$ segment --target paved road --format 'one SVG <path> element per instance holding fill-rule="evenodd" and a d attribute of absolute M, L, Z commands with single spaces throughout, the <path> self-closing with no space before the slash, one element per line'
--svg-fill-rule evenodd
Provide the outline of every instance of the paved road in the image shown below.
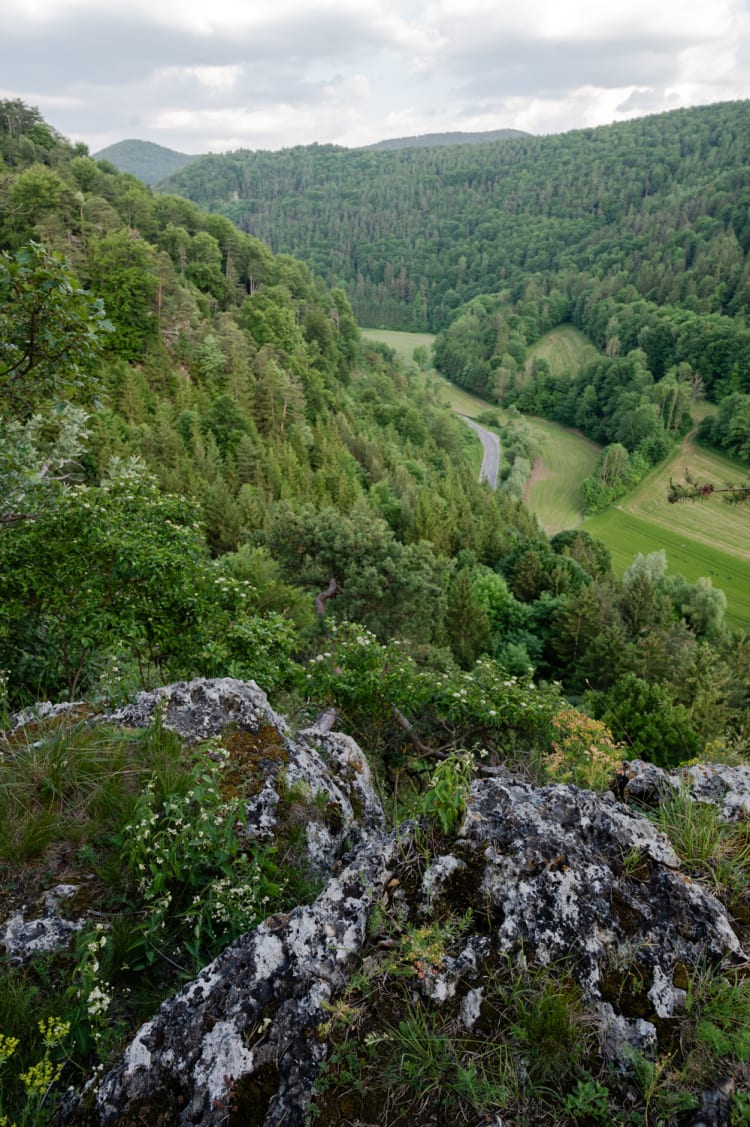
<path fill-rule="evenodd" d="M 483 459 L 479 477 L 480 482 L 487 481 L 493 490 L 497 489 L 500 458 L 500 441 L 497 435 L 481 426 L 471 419 L 463 415 L 459 415 L 478 435 L 482 443 L 483 449 Z"/>

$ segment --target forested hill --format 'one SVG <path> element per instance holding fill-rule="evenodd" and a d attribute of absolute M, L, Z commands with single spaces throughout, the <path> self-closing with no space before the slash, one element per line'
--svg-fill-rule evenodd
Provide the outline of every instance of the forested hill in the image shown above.
<path fill-rule="evenodd" d="M 531 273 L 586 272 L 601 279 L 624 278 L 642 297 L 658 303 L 673 302 L 702 312 L 732 315 L 746 307 L 750 294 L 746 256 L 750 243 L 750 102 L 737 102 L 671 112 L 616 125 L 540 138 L 526 137 L 476 145 L 353 151 L 317 144 L 273 153 L 240 152 L 200 159 L 169 179 L 167 187 L 225 215 L 272 247 L 301 257 L 330 283 L 345 285 L 360 323 L 398 328 L 441 329 L 458 307 L 478 294 L 495 292 Z"/>
<path fill-rule="evenodd" d="M 392 150 L 404 148 L 429 147 L 444 145 L 463 145 L 505 140 L 515 138 L 529 136 L 526 132 L 513 129 L 500 129 L 491 131 L 471 132 L 465 132 L 459 131 L 423 134 L 414 136 L 394 138 L 381 141 L 365 147 L 374 150 Z"/>
<path fill-rule="evenodd" d="M 129 173 L 137 177 L 145 183 L 151 185 L 166 178 L 199 157 L 182 153 L 151 142 L 134 139 L 128 139 L 111 145 L 93 155 L 94 160 L 107 160 L 119 171 Z"/>
<path fill-rule="evenodd" d="M 500 490 L 479 484 L 471 431 L 439 402 L 429 372 L 400 367 L 387 347 L 363 343 L 345 292 L 184 197 L 158 193 L 60 137 L 34 109 L 0 101 L 0 849 L 8 936 L 23 905 L 52 905 L 61 889 L 76 890 L 65 911 L 94 913 L 95 922 L 74 940 L 66 917 L 61 950 L 0 957 L 0 1058 L 0 1121 L 54 1123 L 73 1109 L 68 1088 L 103 1072 L 161 1000 L 259 921 L 277 944 L 281 918 L 338 979 L 351 962 L 328 942 L 353 927 L 383 956 L 383 983 L 439 971 L 447 951 L 480 956 L 493 923 L 480 903 L 476 943 L 463 885 L 485 886 L 469 853 L 445 867 L 447 833 L 460 825 L 478 763 L 513 773 L 513 795 L 530 780 L 608 789 L 623 755 L 669 766 L 700 757 L 730 765 L 747 763 L 750 646 L 726 624 L 724 592 L 669 572 L 663 551 L 637 558 L 619 579 L 604 543 L 578 528 L 547 538 L 510 489 L 537 455 L 528 427 L 506 428 Z M 557 994 L 520 992 L 512 969 L 512 1033 L 519 1069 L 490 1090 L 483 1069 L 498 1067 L 471 1036 L 457 1053 L 465 1072 L 439 1064 L 449 1112 L 473 1123 L 500 1109 L 543 1124 L 602 1121 L 624 1102 L 593 1078 L 610 1075 L 565 1039 L 566 1089 L 528 1066 L 561 1040 Z M 357 750 L 325 729 L 330 720 L 361 744 L 395 823 L 414 817 L 407 869 L 388 867 L 385 915 L 353 908 L 346 868 L 330 902 L 342 903 L 347 921 L 311 944 L 294 906 L 311 895 L 330 842 L 353 844 L 338 790 L 294 766 L 291 742 L 248 685 L 256 680 L 300 730 L 314 724 L 358 815 L 369 768 Z M 618 1071 L 630 1121 L 646 1123 L 661 1087 L 664 1109 L 691 1107 L 747 1059 L 747 1045 L 723 1033 L 739 1027 L 732 977 L 726 1026 L 717 1026 L 715 994 L 686 1016 L 677 1059 L 673 1031 L 648 1042 L 652 1073 Z M 597 358 L 580 409 L 603 428 L 618 389 L 617 423 L 641 463 L 687 424 L 682 370 L 655 382 L 638 349 Z M 524 343 L 570 302 L 524 280 L 523 308 L 496 294 L 455 319 L 441 345 L 445 359 L 477 353 L 481 374 L 504 375 L 506 353 L 518 364 L 516 394 L 549 392 L 541 357 L 526 381 Z M 747 842 L 685 797 L 668 825 L 682 827 L 687 874 L 702 873 L 746 921 Z M 127 729 L 89 725 L 90 716 L 171 681 L 184 705 L 194 692 L 207 706 L 184 746 L 158 704 Z M 661 873 L 628 840 L 616 853 L 618 888 L 663 910 Z M 529 842 L 530 865 L 569 895 L 557 863 L 571 848 L 540 832 L 537 818 Z M 439 923 L 401 933 L 407 885 L 433 900 Z M 261 1046 L 258 1087 L 243 1089 L 241 1107 L 264 1107 L 281 1040 Z M 474 152 L 459 147 L 345 155 L 361 164 Z M 34 727 L 14 728 L 13 710 L 42 700 L 78 702 L 72 711 L 34 714 Z M 228 1076 L 205 1122 L 233 1117 L 234 1078 Z M 139 1121 L 185 1117 L 176 1104 L 138 1104 Z M 630 963 L 609 977 L 613 1001 L 625 996 L 634 980 Z M 404 1074 L 399 1050 L 386 1080 L 390 1109 Z M 625 446 L 603 455 L 606 474 L 621 475 Z M 564 990 L 592 1048 L 591 1024 L 562 978 Z M 616 940 L 632 935 L 630 901 L 624 899 Z M 289 829 L 266 840 L 267 812 L 275 810 Z M 608 306 L 584 280 L 582 307 Z M 273 977 L 286 996 L 290 979 L 272 954 Z M 446 921 L 444 891 L 455 885 L 457 914 Z M 319 737 L 309 732 L 300 748 L 308 765 Z M 563 790 L 555 786 L 540 801 L 558 811 Z M 682 894 L 686 886 L 671 855 L 662 855 Z M 268 978 L 267 945 L 252 963 Z M 425 1035 L 443 1037 L 431 1008 Z M 701 1046 L 682 1039 L 705 1025 Z M 600 806 L 610 826 L 615 808 L 609 798 Z M 417 1118 L 425 1107 L 420 1063 Z M 711 176 L 709 140 L 700 167 Z M 402 837 L 392 850 L 407 863 Z"/>

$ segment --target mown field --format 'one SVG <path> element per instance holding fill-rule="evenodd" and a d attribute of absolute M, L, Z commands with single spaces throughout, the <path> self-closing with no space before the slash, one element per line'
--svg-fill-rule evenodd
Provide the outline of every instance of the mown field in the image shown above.
<path fill-rule="evenodd" d="M 666 524 L 657 524 L 618 509 L 612 509 L 604 513 L 588 518 L 584 526 L 591 534 L 603 540 L 611 551 L 614 570 L 620 575 L 629 567 L 638 551 L 644 554 L 665 549 L 669 571 L 684 574 L 691 582 L 705 576 L 711 579 L 713 586 L 724 590 L 728 600 L 727 619 L 735 626 L 750 631 L 750 566 L 746 560 L 693 538 L 683 532 L 677 520 L 670 529 Z"/>
<path fill-rule="evenodd" d="M 530 373 L 535 359 L 542 359 L 547 362 L 552 375 L 561 375 L 565 373 L 576 374 L 583 365 L 592 361 L 600 354 L 587 336 L 571 325 L 563 325 L 547 333 L 528 349 L 525 373 Z"/>
<path fill-rule="evenodd" d="M 665 549 L 670 570 L 683 573 L 690 579 L 706 576 L 726 593 L 729 605 L 727 618 L 750 631 L 750 505 L 728 506 L 717 495 L 701 501 L 670 504 L 666 498 L 670 479 L 683 479 L 686 467 L 695 479 L 720 486 L 745 479 L 747 475 L 738 463 L 698 445 L 688 437 L 670 459 L 653 470 L 619 507 L 587 519 L 584 527 L 605 541 L 612 552 L 615 569 L 620 573 L 628 567 L 636 553 Z"/>
<path fill-rule="evenodd" d="M 363 328 L 362 333 L 365 338 L 377 341 L 386 344 L 394 350 L 401 361 L 409 364 L 413 363 L 413 350 L 420 345 L 430 348 L 435 338 L 433 334 L 423 333 L 414 333 L 402 331 L 394 331 L 382 329 Z"/>

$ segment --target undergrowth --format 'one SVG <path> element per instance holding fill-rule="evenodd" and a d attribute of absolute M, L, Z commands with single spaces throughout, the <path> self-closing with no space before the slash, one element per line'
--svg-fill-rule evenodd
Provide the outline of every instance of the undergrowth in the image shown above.
<path fill-rule="evenodd" d="M 89 724 L 83 718 L 40 722 L 3 741 L 0 781 L 0 906 L 4 919 L 23 906 L 32 917 L 50 888 L 67 884 L 72 890 L 61 909 L 72 921 L 85 918 L 90 922 L 74 930 L 67 950 L 35 954 L 22 965 L 5 957 L 0 964 L 0 1124 L 42 1124 L 53 1118 L 59 1092 L 105 1067 L 164 998 L 238 936 L 272 913 L 309 899 L 315 892 L 291 833 L 279 854 L 246 838 L 244 831 L 244 787 L 254 783 L 243 759 L 240 784 L 231 753 L 217 738 L 190 749 L 158 719 L 142 732 Z"/>

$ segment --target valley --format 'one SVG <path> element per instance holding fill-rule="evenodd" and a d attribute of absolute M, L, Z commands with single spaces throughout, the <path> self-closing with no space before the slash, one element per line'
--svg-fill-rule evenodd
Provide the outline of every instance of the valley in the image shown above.
<path fill-rule="evenodd" d="M 284 1127 L 503 1122 L 553 1127 L 742 1124 L 750 1115 L 748 946 L 750 699 L 750 505 L 666 502 L 670 476 L 745 480 L 750 459 L 750 102 L 710 106 L 547 138 L 349 151 L 328 144 L 194 159 L 158 189 L 93 158 L 17 98 L 0 110 L 0 538 L 0 1124 L 90 1127 L 124 1124 Z M 499 437 L 500 488 L 481 484 L 482 447 L 464 418 Z M 166 154 L 146 152 L 149 178 Z"/>
<path fill-rule="evenodd" d="M 670 478 L 681 479 L 687 467 L 697 480 L 721 484 L 742 481 L 745 471 L 739 463 L 697 444 L 691 435 L 612 510 L 584 518 L 581 508 L 581 483 L 593 471 L 601 449 L 573 430 L 534 416 L 523 416 L 542 449 L 523 499 L 548 535 L 581 526 L 604 541 L 612 553 L 613 567 L 621 576 L 637 555 L 666 550 L 670 570 L 681 573 L 693 581 L 705 576 L 728 597 L 727 619 L 739 627 L 750 630 L 750 507 L 722 504 L 718 499 L 673 505 L 666 501 Z M 597 352 L 576 329 L 566 326 L 545 336 L 532 351 L 529 363 L 542 356 L 560 371 L 574 369 Z M 493 410 L 507 424 L 508 412 L 455 386 L 432 369 L 424 376 L 427 384 L 439 390 L 439 398 L 459 414 L 474 417 Z M 402 363 L 413 368 L 413 349 L 431 346 L 435 338 L 429 334 L 363 329 L 366 339 L 378 340 L 393 348 Z M 702 417 L 711 405 L 698 405 L 697 417 Z"/>

